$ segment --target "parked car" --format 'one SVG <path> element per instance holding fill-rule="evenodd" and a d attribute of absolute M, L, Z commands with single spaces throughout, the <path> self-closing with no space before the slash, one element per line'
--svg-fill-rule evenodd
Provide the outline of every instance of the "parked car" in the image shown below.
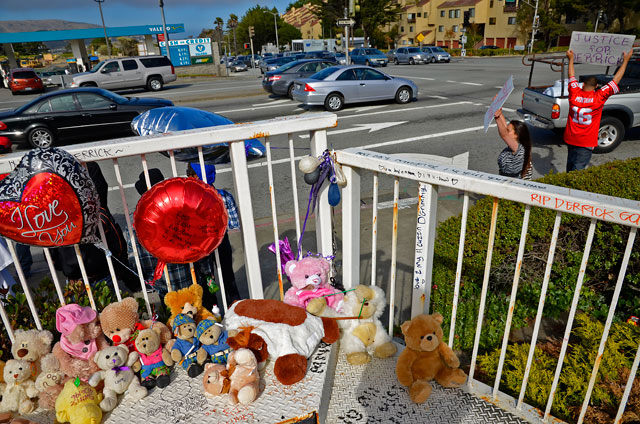
<path fill-rule="evenodd" d="M 338 52 L 336 53 L 335 54 L 335 60 L 338 64 L 343 65 L 347 65 L 346 61 L 346 57 L 345 53 Z"/>
<path fill-rule="evenodd" d="M 284 64 L 289 63 L 296 59 L 292 57 L 281 57 L 279 58 L 274 58 L 261 61 L 260 66 L 261 73 L 263 74 L 266 72 L 275 70 Z"/>
<path fill-rule="evenodd" d="M 449 63 L 451 59 L 451 55 L 440 47 L 434 46 L 424 46 L 420 49 L 424 52 L 429 54 L 430 63 L 440 62 L 444 62 Z"/>
<path fill-rule="evenodd" d="M 73 75 L 73 81 L 70 87 L 98 87 L 111 90 L 145 87 L 148 91 L 160 91 L 164 85 L 177 79 L 174 67 L 166 56 L 141 56 L 139 57 L 128 57 L 106 60 L 99 63 L 88 72 Z"/>
<path fill-rule="evenodd" d="M 396 49 L 391 49 L 386 52 L 386 56 L 388 60 L 388 62 L 394 62 L 395 57 Z"/>
<path fill-rule="evenodd" d="M 44 92 L 44 85 L 42 80 L 32 68 L 16 68 L 9 71 L 8 82 L 9 88 L 13 96 L 20 92 Z"/>
<path fill-rule="evenodd" d="M 497 49 L 500 47 L 493 45 L 484 45 L 480 47 L 480 50 L 489 49 Z"/>
<path fill-rule="evenodd" d="M 395 54 L 394 63 L 397 65 L 401 63 L 407 63 L 412 65 L 417 64 L 424 64 L 429 62 L 430 55 L 426 53 L 421 51 L 419 47 L 403 47 L 397 49 Z"/>
<path fill-rule="evenodd" d="M 64 69 L 56 69 L 52 70 L 43 70 L 35 71 L 42 80 L 44 85 L 47 86 L 55 86 L 59 85 L 58 83 L 53 81 L 51 77 L 56 76 L 63 75 L 65 74 Z"/>
<path fill-rule="evenodd" d="M 173 102 L 169 100 L 153 98 L 124 97 L 115 93 L 99 88 L 88 87 L 56 91 L 43 95 L 12 111 L 0 113 L 0 139 L 5 136 L 14 143 L 27 144 L 32 148 L 63 144 L 73 140 L 85 141 L 100 138 L 113 138 L 132 135 L 131 122 L 138 115 L 150 109 L 167 106 L 173 106 Z"/>
<path fill-rule="evenodd" d="M 250 55 L 242 56 L 242 59 L 247 66 L 250 67 L 258 67 L 261 60 L 262 60 L 262 56 L 261 56 L 257 54 L 252 55 L 254 56 Z M 252 62 L 252 58 L 253 60 L 253 65 Z"/>
<path fill-rule="evenodd" d="M 309 78 L 303 79 L 298 79 L 294 82 L 293 99 L 307 105 L 323 105 L 326 110 L 334 112 L 342 109 L 345 104 L 363 102 L 393 99 L 400 104 L 406 104 L 418 95 L 418 87 L 412 81 L 404 78 L 393 77 L 370 67 L 358 65 L 333 66 L 320 71 Z"/>
<path fill-rule="evenodd" d="M 279 95 L 286 95 L 292 99 L 293 85 L 294 79 L 306 78 L 325 68 L 335 65 L 337 64 L 332 61 L 320 59 L 304 59 L 286 64 L 274 71 L 266 72 L 262 81 L 262 86 L 267 92 Z"/>
<path fill-rule="evenodd" d="M 388 60 L 386 56 L 382 52 L 377 49 L 371 48 L 355 48 L 350 54 L 350 58 L 351 64 L 362 64 L 368 66 L 387 66 Z"/>
<path fill-rule="evenodd" d="M 323 51 L 312 51 L 306 52 L 305 57 L 303 58 L 308 59 L 332 59 L 335 57 L 333 53 L 329 51 L 325 50 L 321 50 Z"/>
<path fill-rule="evenodd" d="M 233 60 L 235 61 L 230 62 L 228 66 L 227 66 L 231 72 L 243 72 L 248 70 L 248 67 L 244 61 L 237 60 Z"/>

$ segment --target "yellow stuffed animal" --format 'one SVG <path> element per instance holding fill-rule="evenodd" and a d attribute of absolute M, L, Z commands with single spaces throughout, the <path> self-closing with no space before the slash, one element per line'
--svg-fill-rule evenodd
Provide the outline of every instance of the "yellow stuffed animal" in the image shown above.
<path fill-rule="evenodd" d="M 55 407 L 57 421 L 63 423 L 68 422 L 72 424 L 99 424 L 102 419 L 102 411 L 99 405 L 103 398 L 103 394 L 98 394 L 95 389 L 86 383 L 78 379 L 76 381 L 70 380 L 66 382 L 62 391 L 56 400 Z"/>

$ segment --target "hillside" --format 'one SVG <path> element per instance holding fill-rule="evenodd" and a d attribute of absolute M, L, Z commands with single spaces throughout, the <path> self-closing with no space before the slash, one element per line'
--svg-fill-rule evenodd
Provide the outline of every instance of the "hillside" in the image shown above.
<path fill-rule="evenodd" d="M 90 24 L 91 23 L 76 22 L 54 19 L 50 19 L 46 20 L 0 20 L 0 33 L 9 32 L 21 32 L 44 31 L 61 30 L 76 29 L 100 27 L 100 25 Z"/>

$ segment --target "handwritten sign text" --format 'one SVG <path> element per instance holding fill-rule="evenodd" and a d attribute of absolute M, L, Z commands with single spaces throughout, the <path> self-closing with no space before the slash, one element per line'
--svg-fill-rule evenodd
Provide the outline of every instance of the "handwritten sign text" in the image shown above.
<path fill-rule="evenodd" d="M 614 66 L 622 63 L 622 54 L 628 51 L 632 48 L 635 38 L 633 35 L 596 33 L 573 31 L 569 48 L 575 53 L 574 61 L 581 63 L 597 64 L 608 66 Z"/>

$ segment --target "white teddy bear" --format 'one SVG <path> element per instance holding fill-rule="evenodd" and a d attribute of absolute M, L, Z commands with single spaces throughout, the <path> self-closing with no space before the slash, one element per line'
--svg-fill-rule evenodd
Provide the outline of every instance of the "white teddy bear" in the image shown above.
<path fill-rule="evenodd" d="M 129 353 L 127 348 L 123 346 L 109 346 L 96 354 L 93 360 L 102 370 L 95 373 L 90 377 L 89 384 L 95 388 L 103 378 L 105 382 L 103 393 L 104 398 L 100 404 L 101 409 L 106 412 L 113 410 L 117 404 L 117 395 L 127 392 L 127 398 L 136 401 L 144 398 L 147 394 L 147 389 L 141 386 L 131 367 L 137 361 L 139 356 L 136 351 Z"/>
<path fill-rule="evenodd" d="M 0 412 L 17 412 L 23 415 L 33 412 L 36 408 L 36 404 L 31 399 L 36 397 L 38 394 L 34 381 L 30 379 L 31 375 L 31 369 L 30 365 L 27 361 L 19 360 L 10 360 L 6 362 L 3 375 L 6 385 L 0 405 Z"/>

